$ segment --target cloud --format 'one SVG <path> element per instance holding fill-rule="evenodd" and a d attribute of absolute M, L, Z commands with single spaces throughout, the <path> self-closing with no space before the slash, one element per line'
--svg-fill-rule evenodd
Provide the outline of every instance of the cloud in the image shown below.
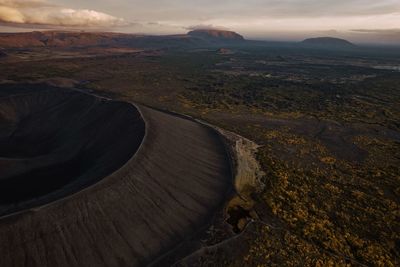
<path fill-rule="evenodd" d="M 197 25 L 193 25 L 188 27 L 184 27 L 185 30 L 229 30 L 228 28 L 221 26 L 217 26 L 210 24 L 201 24 Z"/>
<path fill-rule="evenodd" d="M 43 0 L 0 0 L 0 6 L 6 6 L 16 8 L 27 8 L 44 7 L 55 6 L 51 4 L 46 2 Z"/>
<path fill-rule="evenodd" d="M 29 0 L 25 1 L 21 0 L 0 0 L 0 22 L 5 23 L 27 25 L 59 26 L 66 27 L 93 27 L 97 28 L 102 27 L 117 27 L 130 25 L 131 24 L 122 19 L 104 13 L 86 9 L 73 9 L 52 5 L 45 1 L 41 0 Z"/>
<path fill-rule="evenodd" d="M 356 38 L 367 40 L 370 42 L 381 43 L 394 44 L 399 45 L 400 43 L 400 29 L 398 28 L 391 28 L 387 29 L 354 29 L 349 31 L 352 35 L 358 37 Z"/>
<path fill-rule="evenodd" d="M 23 23 L 24 21 L 24 15 L 16 9 L 9 7 L 4 6 L 0 6 L 0 21 L 14 23 Z"/>
<path fill-rule="evenodd" d="M 200 5 L 198 0 L 171 0 L 167 1 L 163 0 L 147 0 L 135 9 L 136 15 L 143 19 L 155 19 L 154 16 L 157 16 L 157 20 L 193 20 L 197 18 L 206 18 L 205 20 L 222 18 L 225 19 L 250 18 L 304 18 L 327 17 L 365 16 L 400 13 L 400 0 L 298 0 L 221 0 L 217 1 L 213 0 L 202 0 Z M 110 0 L 100 0 L 106 2 Z"/>
<path fill-rule="evenodd" d="M 365 33 L 369 33 L 386 34 L 396 34 L 396 35 L 400 34 L 400 29 L 353 29 L 352 32 Z"/>

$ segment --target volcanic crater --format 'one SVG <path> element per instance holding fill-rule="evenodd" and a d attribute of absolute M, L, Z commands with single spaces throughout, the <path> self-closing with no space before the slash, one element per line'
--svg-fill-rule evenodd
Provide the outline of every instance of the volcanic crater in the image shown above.
<path fill-rule="evenodd" d="M 221 209 L 232 189 L 231 161 L 222 137 L 213 129 L 188 118 L 134 104 L 108 100 L 73 89 L 64 89 L 35 84 L 3 84 L 0 93 L 0 234 L 4 242 L 0 242 L 0 266 L 25 266 L 28 260 L 32 266 L 144 266 L 151 263 L 165 255 L 209 224 L 216 212 Z"/>

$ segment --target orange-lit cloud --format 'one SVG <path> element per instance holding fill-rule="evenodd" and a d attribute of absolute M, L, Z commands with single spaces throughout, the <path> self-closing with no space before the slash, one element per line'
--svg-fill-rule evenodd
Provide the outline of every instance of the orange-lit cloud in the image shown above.
<path fill-rule="evenodd" d="M 32 25 L 46 25 L 72 27 L 113 27 L 127 25 L 127 24 L 124 20 L 104 13 L 86 9 L 76 9 L 66 8 L 59 6 L 52 5 L 42 0 L 31 0 L 25 1 L 19 0 L 0 0 L 0 22 L 4 23 L 8 23 Z"/>

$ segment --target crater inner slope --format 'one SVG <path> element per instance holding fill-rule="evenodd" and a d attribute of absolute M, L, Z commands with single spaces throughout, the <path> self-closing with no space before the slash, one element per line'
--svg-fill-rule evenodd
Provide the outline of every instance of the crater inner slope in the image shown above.
<path fill-rule="evenodd" d="M 43 85 L 39 88 L 35 85 L 27 85 L 21 90 L 9 88 L 0 94 L 0 216 L 22 209 L 46 203 L 65 196 L 81 189 L 112 173 L 126 163 L 138 149 L 144 137 L 144 122 L 136 108 L 126 103 L 103 100 L 99 98 L 71 90 L 50 88 Z"/>

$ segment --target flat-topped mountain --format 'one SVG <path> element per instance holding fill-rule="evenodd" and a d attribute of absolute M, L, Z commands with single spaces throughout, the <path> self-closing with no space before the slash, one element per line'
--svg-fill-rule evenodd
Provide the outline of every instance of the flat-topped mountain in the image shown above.
<path fill-rule="evenodd" d="M 200 29 L 198 30 L 194 30 L 189 32 L 188 35 L 191 36 L 210 40 L 215 40 L 234 41 L 243 41 L 244 37 L 237 33 L 232 31 L 220 30 Z"/>
<path fill-rule="evenodd" d="M 354 47 L 355 45 L 348 41 L 344 39 L 337 38 L 331 37 L 316 37 L 318 38 L 313 38 L 305 39 L 304 41 L 300 42 L 305 45 L 315 46 L 326 47 Z"/>

